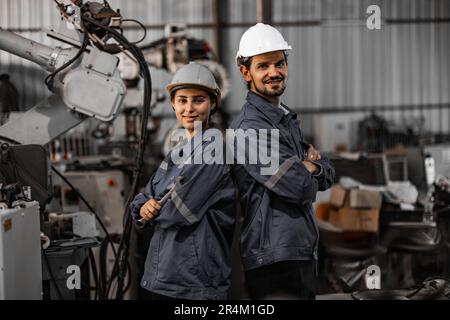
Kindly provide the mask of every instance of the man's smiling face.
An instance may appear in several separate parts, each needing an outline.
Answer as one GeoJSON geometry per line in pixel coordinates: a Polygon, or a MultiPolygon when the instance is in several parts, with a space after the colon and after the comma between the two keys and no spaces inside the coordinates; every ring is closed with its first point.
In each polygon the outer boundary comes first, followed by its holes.
{"type": "Polygon", "coordinates": [[[263,96],[272,101],[274,97],[278,101],[278,97],[282,95],[286,87],[286,80],[288,72],[286,57],[283,51],[276,51],[253,56],[251,59],[250,69],[247,69],[244,65],[239,68],[245,81],[250,83],[250,90],[258,94],[263,96]]]}

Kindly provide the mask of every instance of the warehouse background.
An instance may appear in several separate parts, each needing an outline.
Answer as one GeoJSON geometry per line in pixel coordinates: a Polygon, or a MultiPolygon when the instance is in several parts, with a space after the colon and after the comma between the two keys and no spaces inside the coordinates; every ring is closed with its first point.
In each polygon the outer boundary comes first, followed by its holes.
{"type": "MultiPolygon", "coordinates": [[[[331,151],[342,145],[350,149],[356,144],[357,122],[373,111],[389,120],[398,127],[407,126],[435,134],[448,135],[450,128],[450,62],[450,2],[445,0],[369,0],[290,0],[274,1],[242,0],[192,0],[186,1],[164,0],[140,0],[128,1],[113,0],[108,1],[114,9],[119,8],[124,17],[137,19],[147,27],[147,36],[142,45],[163,37],[165,23],[186,23],[192,36],[208,40],[231,76],[232,92],[225,101],[226,110],[232,115],[240,109],[245,97],[245,87],[235,64],[234,59],[242,33],[257,21],[265,21],[277,26],[294,49],[289,56],[289,83],[282,101],[299,113],[305,134],[324,151],[331,151]],[[382,30],[368,30],[366,26],[367,7],[373,3],[381,7],[382,30]]],[[[43,43],[54,44],[45,34],[46,29],[57,27],[60,17],[52,0],[0,0],[0,27],[43,43]]],[[[0,73],[9,73],[20,94],[20,109],[25,110],[33,106],[48,94],[43,83],[45,73],[32,63],[0,51],[0,73]]],[[[152,74],[155,87],[163,87],[171,77],[161,70],[154,70],[152,74]]],[[[130,23],[125,34],[132,40],[138,40],[143,32],[130,23]]]]}

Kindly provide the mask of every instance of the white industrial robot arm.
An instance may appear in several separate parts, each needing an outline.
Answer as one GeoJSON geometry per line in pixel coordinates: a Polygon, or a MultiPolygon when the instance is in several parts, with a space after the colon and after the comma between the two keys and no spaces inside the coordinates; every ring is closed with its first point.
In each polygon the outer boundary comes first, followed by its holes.
{"type": "Polygon", "coordinates": [[[87,45],[82,53],[78,51],[83,47],[82,38],[87,37],[93,37],[97,42],[102,40],[80,28],[80,8],[69,1],[64,7],[63,15],[68,20],[63,20],[59,34],[54,32],[48,35],[59,40],[80,47],[64,49],[57,47],[51,47],[41,44],[0,28],[0,49],[21,57],[36,63],[50,72],[58,72],[52,79],[52,95],[17,118],[4,124],[0,129],[0,136],[24,144],[37,144],[44,145],[70,129],[89,117],[94,117],[104,121],[110,121],[115,117],[122,104],[126,92],[126,88],[117,69],[118,61],[117,57],[94,46],[87,45]],[[59,70],[73,60],[67,68],[59,70]]]}

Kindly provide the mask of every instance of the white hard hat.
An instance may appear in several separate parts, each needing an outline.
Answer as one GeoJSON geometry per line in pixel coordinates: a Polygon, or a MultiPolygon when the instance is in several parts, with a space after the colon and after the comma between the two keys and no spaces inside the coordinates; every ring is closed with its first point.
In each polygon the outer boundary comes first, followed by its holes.
{"type": "Polygon", "coordinates": [[[178,70],[175,74],[173,78],[171,83],[166,86],[167,91],[170,93],[174,90],[185,88],[197,87],[213,94],[219,103],[221,94],[220,89],[211,71],[206,67],[198,63],[194,62],[190,62],[189,64],[185,65],[178,70]]]}
{"type": "Polygon", "coordinates": [[[261,23],[258,23],[251,27],[242,35],[239,46],[239,49],[236,56],[236,61],[239,67],[239,59],[246,58],[265,53],[274,51],[287,50],[291,50],[292,48],[285,40],[279,31],[270,25],[261,23]]]}

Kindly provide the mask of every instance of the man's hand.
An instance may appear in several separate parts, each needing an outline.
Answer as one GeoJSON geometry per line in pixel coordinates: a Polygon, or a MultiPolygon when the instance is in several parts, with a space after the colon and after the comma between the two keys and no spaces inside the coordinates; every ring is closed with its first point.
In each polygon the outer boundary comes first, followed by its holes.
{"type": "Polygon", "coordinates": [[[302,161],[302,162],[305,167],[310,173],[315,174],[319,172],[319,168],[313,163],[307,160],[302,161]]]}
{"type": "Polygon", "coordinates": [[[140,216],[145,220],[150,220],[154,218],[159,212],[160,208],[161,210],[161,205],[153,198],[149,200],[141,207],[140,212],[140,216]]]}
{"type": "Polygon", "coordinates": [[[304,160],[312,161],[316,161],[321,159],[320,153],[318,152],[312,144],[309,144],[310,147],[309,148],[307,152],[306,159],[304,160]]]}

